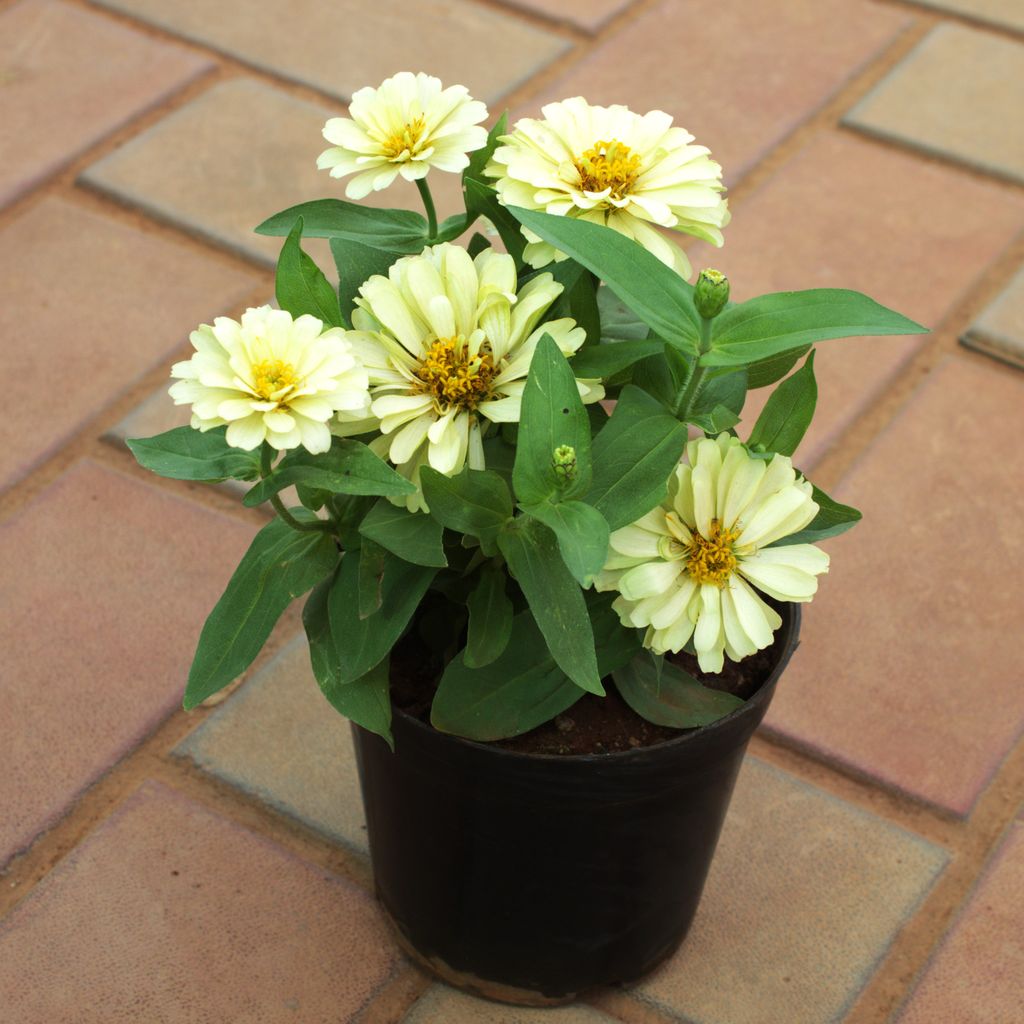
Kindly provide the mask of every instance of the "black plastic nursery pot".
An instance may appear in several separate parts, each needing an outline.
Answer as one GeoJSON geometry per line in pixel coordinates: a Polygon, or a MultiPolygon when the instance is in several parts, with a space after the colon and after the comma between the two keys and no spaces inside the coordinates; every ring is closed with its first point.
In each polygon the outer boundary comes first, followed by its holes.
{"type": "Polygon", "coordinates": [[[527,754],[446,735],[396,708],[393,726],[395,753],[377,736],[353,726],[377,895],[405,950],[445,981],[489,998],[530,1005],[560,1004],[595,986],[636,982],[672,954],[683,940],[695,915],[747,743],[768,709],[778,679],[797,645],[800,620],[799,606],[784,608],[778,660],[767,679],[743,707],[714,723],[660,744],[616,753],[568,756],[527,754]]]}

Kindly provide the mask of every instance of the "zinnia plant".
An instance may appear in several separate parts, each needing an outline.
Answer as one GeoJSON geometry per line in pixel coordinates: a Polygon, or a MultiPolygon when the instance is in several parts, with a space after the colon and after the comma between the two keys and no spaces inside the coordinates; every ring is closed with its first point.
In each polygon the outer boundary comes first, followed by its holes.
{"type": "Polygon", "coordinates": [[[203,629],[185,693],[185,707],[195,706],[247,670],[287,605],[302,596],[312,668],[324,695],[342,714],[391,741],[390,658],[412,636],[437,668],[430,720],[436,729],[483,741],[521,735],[612,684],[638,715],[678,729],[706,724],[738,707],[739,698],[704,685],[710,675],[771,645],[785,603],[810,601],[830,563],[818,543],[851,527],[861,516],[812,485],[793,461],[816,405],[813,345],[832,338],[918,333],[924,328],[856,292],[828,289],[772,294],[732,304],[727,279],[708,269],[691,285],[688,259],[660,228],[721,243],[729,217],[718,164],[669,115],[567,99],[508,129],[505,116],[487,133],[484,105],[428,76],[403,73],[354,95],[349,117],[329,120],[319,166],[350,179],[345,194],[356,200],[402,176],[419,185],[427,215],[329,198],[292,207],[263,222],[257,232],[285,237],[277,270],[277,304],[201,326],[191,335],[196,354],[173,368],[172,397],[192,409],[192,425],[129,443],[141,465],[165,476],[196,481],[248,480],[245,506],[272,504],[276,517],[258,533],[203,629]],[[429,173],[461,173],[465,207],[438,223],[428,179],[429,173]],[[339,276],[335,287],[302,249],[302,238],[328,238],[339,276]],[[749,390],[775,388],[752,425],[741,418],[749,390]],[[682,666],[683,652],[696,656],[704,682],[682,666]],[[281,493],[295,486],[301,505],[286,508],[281,493]]]}

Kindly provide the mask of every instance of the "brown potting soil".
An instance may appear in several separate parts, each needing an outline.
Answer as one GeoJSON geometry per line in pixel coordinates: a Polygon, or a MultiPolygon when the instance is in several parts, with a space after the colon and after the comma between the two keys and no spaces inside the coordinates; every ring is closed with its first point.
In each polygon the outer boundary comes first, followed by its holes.
{"type": "MultiPolygon", "coordinates": [[[[529,732],[497,743],[500,747],[518,752],[552,755],[576,755],[611,753],[655,745],[676,738],[687,731],[652,724],[634,712],[619,694],[609,676],[604,681],[606,697],[586,694],[565,712],[529,732]]],[[[398,708],[429,724],[430,706],[443,667],[411,632],[393,650],[391,663],[392,697],[398,708]]],[[[726,660],[720,674],[705,673],[700,670],[695,656],[685,653],[669,655],[669,659],[710,688],[731,693],[745,700],[752,696],[768,677],[777,662],[781,646],[781,632],[769,647],[737,663],[726,660]]]]}

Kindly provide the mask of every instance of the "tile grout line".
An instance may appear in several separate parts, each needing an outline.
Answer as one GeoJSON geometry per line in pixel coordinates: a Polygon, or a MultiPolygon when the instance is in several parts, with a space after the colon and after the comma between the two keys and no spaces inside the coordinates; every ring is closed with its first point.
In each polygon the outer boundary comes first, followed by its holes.
{"type": "Polygon", "coordinates": [[[924,2],[919,3],[914,0],[873,0],[877,5],[904,11],[915,15],[924,14],[934,16],[938,22],[961,26],[1019,43],[1024,42],[1024,29],[1018,29],[986,19],[979,15],[973,15],[967,11],[958,11],[951,8],[939,8],[924,2]]]}

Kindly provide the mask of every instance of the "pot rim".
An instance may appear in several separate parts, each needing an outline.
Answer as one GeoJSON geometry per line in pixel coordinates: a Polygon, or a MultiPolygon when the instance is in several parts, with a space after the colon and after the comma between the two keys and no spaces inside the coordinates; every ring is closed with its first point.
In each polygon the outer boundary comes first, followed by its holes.
{"type": "Polygon", "coordinates": [[[673,751],[702,739],[717,730],[726,728],[742,717],[757,713],[768,702],[779,678],[799,644],[799,636],[802,614],[800,603],[790,602],[783,606],[787,611],[782,628],[782,647],[779,659],[769,675],[756,692],[737,709],[709,724],[682,731],[681,736],[655,744],[624,751],[584,754],[545,754],[512,750],[499,746],[497,742],[483,742],[440,731],[431,725],[393,705],[393,714],[402,719],[404,725],[435,741],[442,740],[508,761],[553,762],[576,765],[606,765],[613,762],[624,763],[650,756],[652,751],[673,751]]]}

